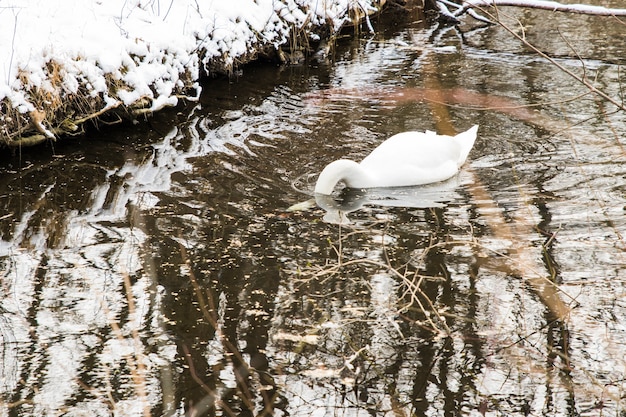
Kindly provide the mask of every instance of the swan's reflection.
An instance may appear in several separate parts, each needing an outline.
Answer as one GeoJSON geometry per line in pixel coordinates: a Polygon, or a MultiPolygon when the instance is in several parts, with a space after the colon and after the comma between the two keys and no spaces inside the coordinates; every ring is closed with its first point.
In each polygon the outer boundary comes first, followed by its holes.
{"type": "Polygon", "coordinates": [[[315,203],[326,211],[323,220],[329,223],[338,224],[350,224],[348,214],[368,205],[394,207],[420,208],[443,207],[447,203],[461,197],[456,190],[462,185],[468,183],[470,177],[462,173],[450,179],[442,182],[418,186],[360,189],[345,188],[336,196],[331,195],[315,194],[315,203]]]}

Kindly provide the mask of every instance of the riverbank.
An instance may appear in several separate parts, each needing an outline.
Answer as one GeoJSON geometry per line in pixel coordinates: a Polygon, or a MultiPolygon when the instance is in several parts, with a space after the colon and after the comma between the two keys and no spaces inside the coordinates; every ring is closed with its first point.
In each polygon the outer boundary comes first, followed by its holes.
{"type": "Polygon", "coordinates": [[[113,123],[174,106],[182,99],[195,100],[200,92],[199,79],[204,75],[231,72],[239,66],[262,57],[284,62],[296,61],[314,47],[331,39],[344,27],[365,21],[369,26],[369,16],[382,10],[387,0],[233,0],[226,2],[197,2],[193,1],[163,2],[156,0],[111,1],[85,0],[21,1],[4,2],[0,11],[0,136],[0,147],[29,146],[69,135],[81,134],[86,123],[113,123]]]}

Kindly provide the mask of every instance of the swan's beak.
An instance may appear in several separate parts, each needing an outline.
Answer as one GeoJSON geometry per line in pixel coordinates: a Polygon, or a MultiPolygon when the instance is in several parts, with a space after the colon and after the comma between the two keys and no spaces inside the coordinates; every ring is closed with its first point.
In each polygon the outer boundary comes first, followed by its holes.
{"type": "Polygon", "coordinates": [[[303,202],[297,203],[287,208],[286,211],[289,212],[304,211],[316,207],[316,203],[315,199],[310,199],[303,202]]]}

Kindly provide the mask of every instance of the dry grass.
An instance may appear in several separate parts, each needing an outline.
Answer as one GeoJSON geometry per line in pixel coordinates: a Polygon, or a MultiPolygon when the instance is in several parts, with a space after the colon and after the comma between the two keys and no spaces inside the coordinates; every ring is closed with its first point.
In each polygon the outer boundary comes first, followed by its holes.
{"type": "MultiPolygon", "coordinates": [[[[10,147],[31,146],[50,140],[54,140],[58,137],[82,133],[82,125],[89,120],[97,119],[103,115],[105,106],[102,95],[94,96],[86,85],[81,85],[77,92],[70,92],[64,85],[64,69],[62,64],[50,60],[44,69],[47,74],[47,85],[43,87],[33,86],[26,71],[20,71],[18,75],[19,82],[27,92],[27,99],[36,109],[29,112],[23,112],[11,106],[7,98],[0,103],[0,118],[4,121],[0,135],[0,144],[10,147]]],[[[112,105],[105,110],[112,110],[112,105]]]]}

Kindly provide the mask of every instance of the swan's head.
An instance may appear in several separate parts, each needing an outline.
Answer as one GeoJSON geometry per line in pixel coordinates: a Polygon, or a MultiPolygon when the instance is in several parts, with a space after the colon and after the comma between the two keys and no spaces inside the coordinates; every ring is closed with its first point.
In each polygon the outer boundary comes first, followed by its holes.
{"type": "Polygon", "coordinates": [[[319,194],[330,195],[338,182],[344,182],[348,187],[360,188],[367,179],[368,175],[360,165],[353,161],[345,159],[337,160],[327,165],[320,174],[316,183],[315,189],[315,193],[319,194]]]}

